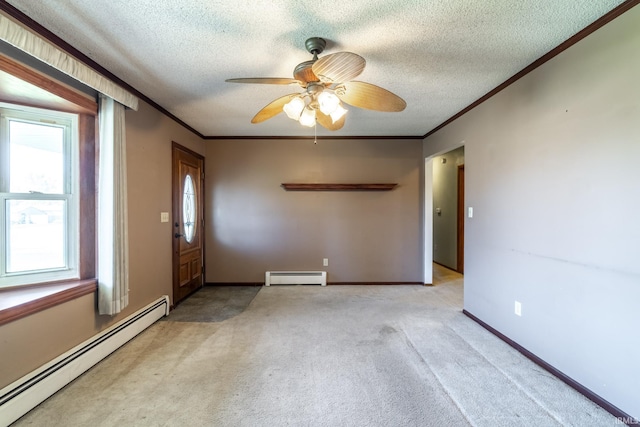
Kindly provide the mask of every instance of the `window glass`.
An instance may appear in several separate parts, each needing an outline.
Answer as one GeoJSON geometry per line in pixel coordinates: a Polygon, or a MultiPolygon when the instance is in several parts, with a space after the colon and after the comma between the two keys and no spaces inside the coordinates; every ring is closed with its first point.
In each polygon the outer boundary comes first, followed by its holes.
{"type": "Polygon", "coordinates": [[[192,243],[195,233],[196,209],[195,191],[191,175],[187,174],[185,180],[183,194],[183,211],[184,233],[185,238],[188,243],[192,243]]]}
{"type": "Polygon", "coordinates": [[[66,202],[59,200],[7,200],[8,228],[7,272],[11,273],[35,270],[54,269],[66,268],[65,243],[65,230],[64,223],[66,202]]]}
{"type": "Polygon", "coordinates": [[[9,193],[26,193],[35,192],[60,194],[64,192],[64,159],[63,154],[64,138],[64,128],[56,126],[31,123],[14,120],[9,120],[9,134],[10,184],[9,193]]]}

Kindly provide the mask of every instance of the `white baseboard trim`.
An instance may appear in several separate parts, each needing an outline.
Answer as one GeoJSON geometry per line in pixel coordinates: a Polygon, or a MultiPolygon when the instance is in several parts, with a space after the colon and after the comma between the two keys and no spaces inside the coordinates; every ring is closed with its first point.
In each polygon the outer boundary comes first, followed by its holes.
{"type": "Polygon", "coordinates": [[[15,421],[106,357],[162,317],[169,314],[169,297],[165,295],[152,303],[44,365],[0,390],[0,426],[7,426],[15,421]]]}

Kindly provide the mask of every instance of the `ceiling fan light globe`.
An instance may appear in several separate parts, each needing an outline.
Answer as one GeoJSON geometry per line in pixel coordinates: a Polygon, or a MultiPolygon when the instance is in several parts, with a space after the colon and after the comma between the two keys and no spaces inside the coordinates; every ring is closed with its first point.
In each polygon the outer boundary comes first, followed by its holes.
{"type": "Polygon", "coordinates": [[[339,103],[334,110],[334,111],[329,114],[331,118],[333,123],[334,123],[344,116],[347,112],[349,110],[344,109],[339,103]]]}
{"type": "Polygon", "coordinates": [[[309,127],[313,127],[315,125],[316,119],[316,115],[315,110],[314,110],[310,108],[305,108],[300,116],[299,121],[301,125],[309,127]]]}
{"type": "Polygon", "coordinates": [[[318,99],[319,107],[322,113],[326,115],[329,115],[333,113],[339,105],[340,101],[338,97],[334,94],[328,91],[323,91],[318,95],[318,99]]]}
{"type": "Polygon", "coordinates": [[[294,97],[293,99],[283,106],[283,110],[290,119],[297,120],[300,118],[302,112],[305,107],[305,103],[303,99],[299,97],[294,97]]]}

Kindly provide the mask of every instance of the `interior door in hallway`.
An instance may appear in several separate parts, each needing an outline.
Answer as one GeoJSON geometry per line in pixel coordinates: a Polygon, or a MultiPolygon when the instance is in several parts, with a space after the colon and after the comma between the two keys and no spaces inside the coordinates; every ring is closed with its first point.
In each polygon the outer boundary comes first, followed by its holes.
{"type": "Polygon", "coordinates": [[[173,305],[177,304],[187,296],[203,286],[204,282],[204,239],[203,230],[204,226],[203,205],[204,157],[176,143],[173,143],[172,160],[172,196],[173,240],[173,305]]]}

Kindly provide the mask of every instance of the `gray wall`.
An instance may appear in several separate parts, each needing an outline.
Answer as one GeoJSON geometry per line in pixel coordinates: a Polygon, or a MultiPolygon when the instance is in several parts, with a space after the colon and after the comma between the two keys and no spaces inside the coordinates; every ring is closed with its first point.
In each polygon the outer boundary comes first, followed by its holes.
{"type": "Polygon", "coordinates": [[[361,140],[320,140],[316,146],[309,140],[216,140],[207,142],[205,183],[207,220],[206,241],[206,282],[262,282],[267,270],[327,270],[329,282],[422,282],[422,251],[421,164],[422,140],[361,140]],[[395,190],[383,192],[286,192],[279,184],[286,183],[399,183],[395,190]],[[322,259],[329,258],[329,267],[323,267],[322,259]]]}
{"type": "Polygon", "coordinates": [[[425,140],[424,149],[427,157],[465,141],[466,204],[474,208],[474,217],[466,219],[464,308],[625,412],[639,419],[640,349],[640,222],[637,217],[640,210],[640,95],[640,7],[635,7],[425,140]],[[514,315],[514,300],[522,302],[522,318],[514,315]]]}
{"type": "Polygon", "coordinates": [[[433,260],[454,270],[457,270],[457,223],[458,187],[458,166],[464,164],[464,146],[434,158],[433,163],[433,260]],[[440,208],[440,215],[436,212],[440,208]]]}

